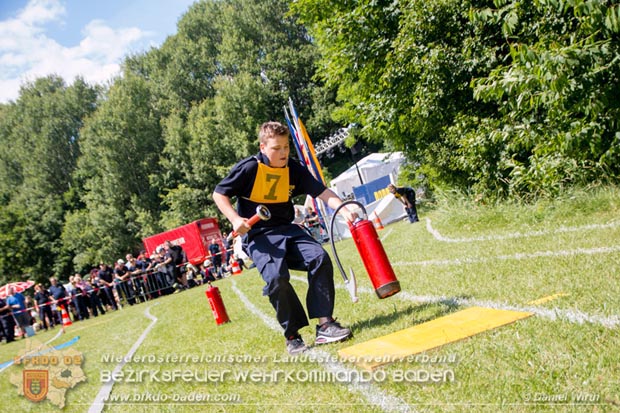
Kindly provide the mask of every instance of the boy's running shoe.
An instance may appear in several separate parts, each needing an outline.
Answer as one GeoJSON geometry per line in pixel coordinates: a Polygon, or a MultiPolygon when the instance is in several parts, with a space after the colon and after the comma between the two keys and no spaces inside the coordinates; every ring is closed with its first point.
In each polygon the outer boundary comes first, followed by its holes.
{"type": "Polygon", "coordinates": [[[300,335],[296,335],[292,336],[286,340],[286,347],[289,354],[293,355],[301,353],[308,349],[300,335]]]}
{"type": "Polygon", "coordinates": [[[332,320],[325,323],[321,325],[316,325],[316,337],[315,344],[325,344],[335,342],[343,341],[353,336],[350,329],[341,326],[336,320],[332,318],[332,320]]]}

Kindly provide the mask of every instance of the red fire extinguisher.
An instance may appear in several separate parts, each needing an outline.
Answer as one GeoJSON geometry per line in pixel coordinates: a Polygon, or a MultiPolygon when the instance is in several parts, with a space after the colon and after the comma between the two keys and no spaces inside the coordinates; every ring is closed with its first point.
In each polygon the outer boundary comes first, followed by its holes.
{"type": "MultiPolygon", "coordinates": [[[[363,212],[364,218],[348,224],[354,241],[376,293],[380,299],[386,298],[395,294],[401,291],[400,284],[396,277],[392,267],[381,243],[373,223],[368,220],[368,215],[363,205],[356,201],[346,201],[337,208],[334,213],[334,218],[342,207],[351,204],[355,204],[361,208],[363,212]]],[[[355,276],[352,269],[350,271],[351,278],[346,276],[336,252],[334,244],[333,228],[335,219],[332,219],[330,231],[330,239],[333,253],[346,285],[352,298],[353,302],[357,302],[355,276]]]]}
{"type": "Polygon", "coordinates": [[[230,321],[218,287],[213,287],[209,281],[207,289],[205,292],[210,305],[217,325],[221,325],[230,321]]]}

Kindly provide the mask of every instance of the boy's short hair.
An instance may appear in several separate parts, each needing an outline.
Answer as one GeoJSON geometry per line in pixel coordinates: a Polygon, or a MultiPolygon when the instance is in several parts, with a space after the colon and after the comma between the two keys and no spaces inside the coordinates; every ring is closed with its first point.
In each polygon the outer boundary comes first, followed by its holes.
{"type": "Polygon", "coordinates": [[[266,122],[261,125],[259,133],[259,142],[263,143],[269,138],[276,136],[284,136],[289,137],[289,132],[288,128],[279,122],[271,121],[270,122],[266,122]]]}

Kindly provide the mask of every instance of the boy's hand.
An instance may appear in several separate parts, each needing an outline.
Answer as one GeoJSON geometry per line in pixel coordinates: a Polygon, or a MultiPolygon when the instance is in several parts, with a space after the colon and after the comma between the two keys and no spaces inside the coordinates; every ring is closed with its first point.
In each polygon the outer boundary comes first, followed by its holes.
{"type": "Polygon", "coordinates": [[[356,219],[360,218],[359,217],[357,213],[358,212],[350,211],[348,208],[344,207],[341,211],[341,213],[345,218],[347,221],[353,223],[356,219]]]}
{"type": "Polygon", "coordinates": [[[239,235],[243,235],[247,233],[251,228],[251,226],[247,224],[248,219],[243,217],[239,216],[232,222],[234,232],[235,232],[239,235]]]}

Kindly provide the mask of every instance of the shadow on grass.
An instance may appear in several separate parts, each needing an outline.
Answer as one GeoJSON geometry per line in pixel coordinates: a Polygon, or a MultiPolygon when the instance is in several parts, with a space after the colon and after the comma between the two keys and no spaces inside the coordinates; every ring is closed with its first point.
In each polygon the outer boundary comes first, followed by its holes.
{"type": "Polygon", "coordinates": [[[388,324],[392,324],[404,318],[411,319],[411,326],[413,326],[427,322],[457,311],[462,308],[458,301],[468,297],[463,296],[461,297],[454,297],[432,302],[415,305],[411,305],[403,309],[397,310],[387,314],[381,314],[371,318],[355,322],[349,327],[354,330],[365,328],[371,328],[388,324]],[[433,312],[428,315],[420,315],[429,311],[433,312]]]}

